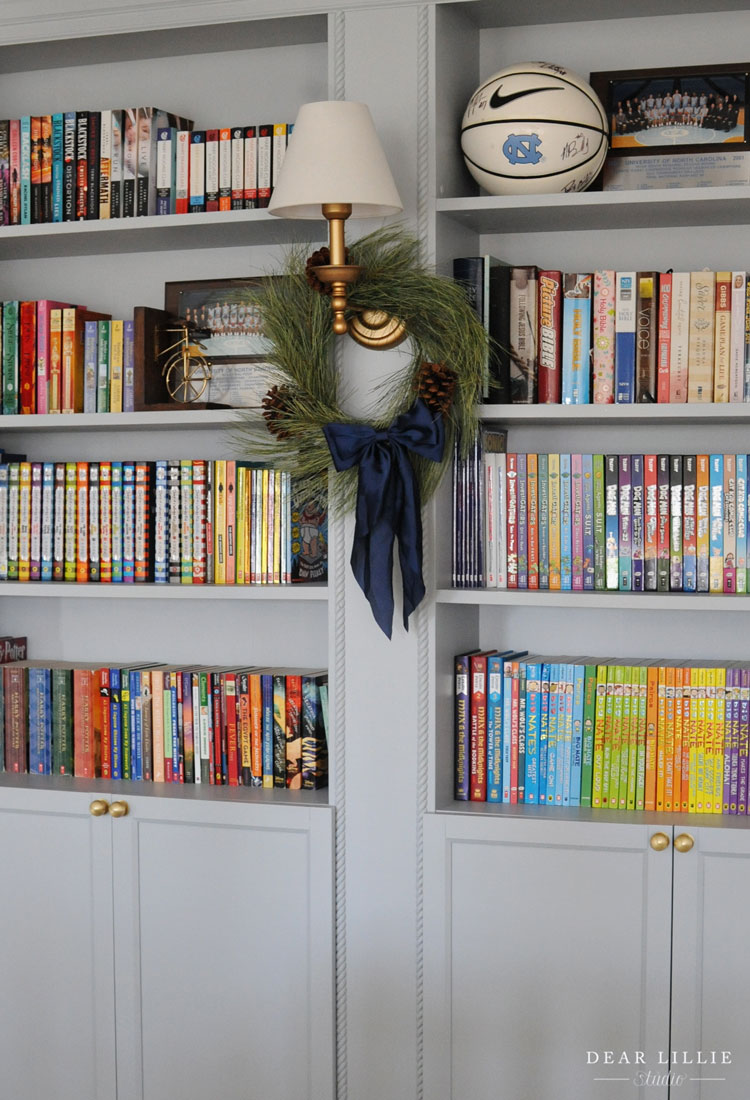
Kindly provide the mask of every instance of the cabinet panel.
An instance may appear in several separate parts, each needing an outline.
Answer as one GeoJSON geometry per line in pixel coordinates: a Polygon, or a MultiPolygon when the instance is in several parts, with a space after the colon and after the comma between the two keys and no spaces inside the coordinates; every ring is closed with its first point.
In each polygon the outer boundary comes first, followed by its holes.
{"type": "Polygon", "coordinates": [[[114,1003],[112,925],[111,824],[108,818],[91,817],[88,807],[93,795],[27,790],[0,788],[0,860],[2,945],[0,949],[0,1064],[2,1068],[2,1094],[14,1100],[33,1100],[46,1095],[58,1100],[115,1100],[114,1003]]]}
{"type": "Polygon", "coordinates": [[[129,798],[130,816],[113,824],[115,880],[116,972],[118,1007],[118,1100],[158,1100],[174,1094],[189,1100],[232,1100],[247,1096],[272,1096],[280,1100],[333,1096],[332,812],[289,811],[286,807],[252,807],[237,805],[184,805],[172,800],[129,798]]]}
{"type": "Polygon", "coordinates": [[[672,1047],[678,1057],[673,1070],[687,1077],[678,1092],[686,1100],[704,1100],[719,1095],[726,1100],[745,1100],[750,1082],[750,1057],[747,1044],[747,1021],[750,1014],[750,960],[747,949],[747,914],[750,910],[750,835],[738,829],[675,829],[676,835],[687,831],[696,841],[691,851],[674,855],[674,903],[672,1047]],[[697,1051],[701,1051],[705,1064],[698,1063],[697,1051]]]}
{"type": "MultiPolygon", "coordinates": [[[[507,1100],[558,1095],[585,1098],[632,1096],[636,1064],[606,1064],[604,1052],[644,1052],[644,1064],[658,1063],[658,1052],[668,1050],[671,874],[671,851],[653,852],[648,827],[512,820],[489,822],[455,816],[432,816],[425,823],[426,856],[425,917],[426,1095],[436,1098],[495,1100],[500,1093],[507,1100]]],[[[648,1094],[666,1098],[666,1086],[653,1085],[648,1094]]]]}

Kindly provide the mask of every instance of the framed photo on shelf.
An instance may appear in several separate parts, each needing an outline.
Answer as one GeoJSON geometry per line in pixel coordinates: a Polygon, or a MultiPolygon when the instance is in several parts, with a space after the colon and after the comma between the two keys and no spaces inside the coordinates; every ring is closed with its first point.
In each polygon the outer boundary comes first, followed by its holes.
{"type": "Polygon", "coordinates": [[[750,62],[727,65],[693,66],[591,73],[590,82],[605,108],[610,128],[610,147],[601,182],[604,189],[706,186],[750,183],[750,121],[748,117],[750,62]]]}
{"type": "Polygon", "coordinates": [[[210,363],[211,374],[206,395],[208,405],[241,408],[259,407],[270,385],[267,355],[271,343],[262,335],[257,298],[259,292],[272,276],[252,278],[233,278],[165,283],[165,310],[169,315],[186,321],[193,327],[208,334],[199,338],[205,349],[203,353],[210,363]]]}

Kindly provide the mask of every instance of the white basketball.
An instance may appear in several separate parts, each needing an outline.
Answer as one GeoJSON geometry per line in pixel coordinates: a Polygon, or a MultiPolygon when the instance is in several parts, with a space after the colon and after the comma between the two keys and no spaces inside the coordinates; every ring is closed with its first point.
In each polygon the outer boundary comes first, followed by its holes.
{"type": "Polygon", "coordinates": [[[464,113],[461,128],[461,147],[469,172],[484,189],[494,195],[526,194],[582,191],[592,183],[602,167],[607,153],[609,128],[605,111],[590,85],[579,75],[552,63],[534,62],[505,68],[486,80],[473,94],[464,113]]]}

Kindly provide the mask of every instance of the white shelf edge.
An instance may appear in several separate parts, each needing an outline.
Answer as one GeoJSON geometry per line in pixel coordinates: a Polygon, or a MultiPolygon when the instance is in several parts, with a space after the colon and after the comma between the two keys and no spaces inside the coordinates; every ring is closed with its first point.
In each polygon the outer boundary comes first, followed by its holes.
{"type": "Polygon", "coordinates": [[[750,608],[750,598],[736,595],[693,593],[664,593],[541,591],[490,589],[438,589],[435,593],[435,602],[441,605],[516,606],[549,608],[553,607],[651,611],[657,610],[676,611],[714,611],[722,613],[737,611],[746,613],[750,608]]]}
{"type": "Polygon", "coordinates": [[[622,811],[571,806],[521,805],[497,804],[484,802],[455,801],[439,805],[435,811],[437,815],[464,816],[485,821],[496,821],[501,828],[501,822],[510,818],[532,820],[550,820],[585,823],[600,823],[639,826],[667,826],[675,824],[683,828],[711,826],[722,828],[750,828],[750,819],[749,815],[701,814],[676,812],[636,811],[622,811]]]}
{"type": "MultiPolygon", "coordinates": [[[[156,428],[160,430],[211,429],[236,426],[256,410],[244,409],[177,409],[171,410],[159,410],[129,413],[86,413],[62,414],[0,415],[0,436],[7,431],[113,431],[133,431],[156,428]]],[[[260,410],[256,411],[260,423],[260,410]]]]}
{"type": "Polygon", "coordinates": [[[573,193],[560,193],[496,196],[488,195],[438,198],[436,202],[437,213],[468,213],[488,211],[559,210],[563,211],[572,209],[650,205],[686,206],[698,201],[716,205],[724,201],[750,201],[750,186],[746,185],[691,188],[659,188],[625,191],[588,191],[573,193]]]}
{"type": "Polygon", "coordinates": [[[635,425],[651,425],[663,423],[681,424],[694,422],[725,423],[750,422],[750,403],[725,403],[687,404],[625,404],[595,405],[527,404],[523,405],[501,404],[485,404],[477,406],[475,410],[479,420],[503,421],[515,423],[532,424],[536,423],[568,425],[580,424],[605,425],[616,423],[635,425]]]}
{"type": "Polygon", "coordinates": [[[254,223],[280,224],[281,219],[269,214],[266,208],[203,212],[191,214],[149,215],[127,218],[81,220],[62,222],[49,222],[40,224],[8,225],[0,227],[0,247],[6,242],[21,239],[35,240],[46,237],[58,237],[62,238],[115,233],[133,233],[141,230],[172,229],[177,232],[188,227],[254,223]]]}
{"type": "Polygon", "coordinates": [[[250,585],[194,585],[144,584],[52,582],[11,582],[0,582],[0,597],[70,598],[74,599],[89,598],[193,600],[268,601],[327,601],[329,588],[324,584],[250,585]]]}

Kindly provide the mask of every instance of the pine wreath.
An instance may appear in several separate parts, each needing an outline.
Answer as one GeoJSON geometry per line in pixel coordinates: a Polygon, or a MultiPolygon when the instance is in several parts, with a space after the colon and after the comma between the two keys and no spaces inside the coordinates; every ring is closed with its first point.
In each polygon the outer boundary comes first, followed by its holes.
{"type": "MultiPolygon", "coordinates": [[[[445,422],[445,447],[441,463],[411,456],[422,504],[430,498],[451,461],[456,437],[467,450],[475,437],[476,425],[474,407],[480,396],[488,348],[485,331],[462,288],[452,280],[431,272],[421,258],[419,241],[401,226],[377,229],[350,246],[351,262],[361,266],[364,272],[348,292],[349,315],[361,309],[378,309],[405,321],[411,352],[407,364],[379,385],[372,419],[354,419],[340,407],[340,380],[334,363],[332,317],[329,298],[315,287],[314,266],[325,259],[316,253],[309,260],[303,249],[292,249],[282,274],[266,282],[257,299],[263,333],[272,346],[267,355],[270,388],[263,402],[264,431],[254,416],[244,416],[239,429],[240,446],[254,457],[291,470],[316,488],[325,477],[332,457],[322,428],[333,423],[355,423],[383,431],[411,407],[418,396],[445,422]]],[[[356,497],[357,469],[340,472],[333,487],[346,506],[352,506],[356,497]]]]}

